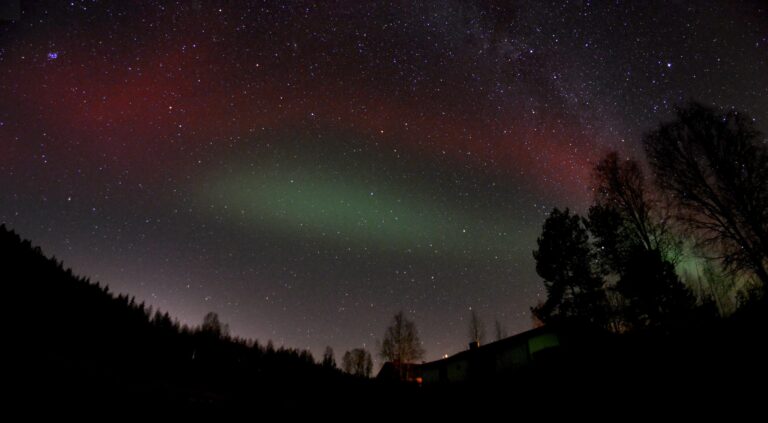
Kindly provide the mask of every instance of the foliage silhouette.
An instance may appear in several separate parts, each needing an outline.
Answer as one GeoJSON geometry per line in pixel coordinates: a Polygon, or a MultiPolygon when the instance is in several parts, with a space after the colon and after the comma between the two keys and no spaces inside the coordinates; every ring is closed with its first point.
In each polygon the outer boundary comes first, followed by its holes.
{"type": "Polygon", "coordinates": [[[545,220],[541,236],[537,240],[538,249],[533,252],[536,263],[536,271],[543,279],[548,298],[537,307],[532,308],[532,312],[538,319],[547,324],[560,322],[565,320],[582,324],[599,326],[604,325],[605,295],[602,289],[603,282],[593,269],[591,247],[589,243],[589,236],[580,216],[573,214],[567,209],[563,211],[555,208],[545,220]]]}
{"type": "Polygon", "coordinates": [[[143,305],[129,296],[112,294],[107,287],[76,276],[56,260],[45,257],[40,250],[0,225],[0,264],[7,301],[3,310],[7,314],[4,344],[8,353],[4,382],[10,393],[10,409],[19,406],[31,414],[42,405],[61,414],[97,413],[102,417],[127,412],[145,415],[158,409],[187,412],[219,418],[231,415],[278,414],[290,417],[304,414],[336,416],[375,412],[386,418],[452,416],[464,412],[476,415],[479,405],[518,399],[517,411],[538,412],[544,407],[572,410],[567,404],[592,404],[596,395],[607,406],[637,405],[637,399],[688,401],[712,400],[712,404],[744,404],[755,392],[753,383],[766,377],[764,329],[768,320],[764,307],[743,307],[723,321],[708,322],[707,326],[678,329],[671,335],[653,328],[639,336],[603,337],[581,332],[561,332],[564,342],[562,362],[523,369],[512,377],[483,383],[420,387],[406,384],[392,384],[351,376],[314,363],[310,353],[233,337],[213,337],[199,329],[181,325],[168,314],[143,305]]]}
{"type": "Polygon", "coordinates": [[[593,179],[594,202],[589,211],[589,218],[585,222],[593,240],[592,246],[602,277],[606,279],[606,294],[610,304],[609,313],[612,329],[617,331],[667,323],[672,315],[680,318],[694,307],[693,295],[676,274],[673,262],[679,254],[680,244],[672,237],[668,222],[668,218],[646,185],[643,173],[638,163],[630,159],[620,160],[617,153],[610,152],[594,166],[593,179]]]}
{"type": "Polygon", "coordinates": [[[324,352],[322,362],[321,361],[322,366],[327,368],[336,369],[337,365],[335,358],[333,349],[329,346],[327,346],[324,352]]]}
{"type": "Polygon", "coordinates": [[[660,252],[656,249],[648,250],[638,246],[628,254],[621,278],[617,283],[616,289],[627,301],[622,314],[628,323],[637,328],[651,326],[666,326],[684,318],[695,306],[695,300],[692,293],[687,289],[678,276],[673,265],[662,257],[660,252]]]}
{"type": "Polygon", "coordinates": [[[768,182],[768,146],[750,117],[734,110],[722,113],[698,103],[693,102],[683,107],[679,107],[675,119],[646,134],[643,143],[658,187],[668,194],[675,211],[675,216],[696,238],[700,246],[710,252],[711,257],[722,261],[727,268],[736,271],[749,271],[759,279],[764,287],[768,285],[768,182]]]}
{"type": "Polygon", "coordinates": [[[208,312],[204,317],[203,322],[200,328],[200,331],[211,336],[218,338],[229,338],[229,328],[227,324],[220,322],[218,314],[214,312],[208,312]]]}
{"type": "Polygon", "coordinates": [[[397,366],[401,364],[412,363],[422,359],[425,353],[414,322],[406,318],[402,310],[394,316],[390,326],[387,327],[384,338],[380,345],[380,355],[382,359],[392,362],[397,366]]]}
{"type": "Polygon", "coordinates": [[[366,350],[362,348],[357,348],[346,352],[342,359],[342,370],[347,373],[353,375],[367,378],[371,377],[373,366],[371,354],[366,350]]]}
{"type": "Polygon", "coordinates": [[[341,395],[356,399],[355,403],[366,408],[368,392],[378,390],[374,385],[360,386],[362,382],[333,368],[315,363],[309,351],[283,347],[275,348],[270,340],[267,348],[257,341],[230,336],[226,326],[215,313],[209,313],[200,327],[189,327],[181,324],[166,312],[155,310],[127,295],[111,293],[108,287],[77,276],[54,258],[46,258],[38,248],[0,224],[0,265],[7,297],[16,299],[7,304],[4,311],[10,315],[25,316],[22,322],[9,328],[10,349],[15,364],[8,380],[19,390],[28,389],[39,400],[68,407],[92,407],[95,403],[103,407],[162,408],[211,409],[238,404],[243,407],[255,401],[266,401],[275,407],[314,403],[318,409],[329,407],[334,396],[341,395]]]}
{"type": "Polygon", "coordinates": [[[668,236],[667,217],[660,209],[658,203],[646,185],[645,178],[640,165],[634,160],[628,159],[620,160],[617,152],[609,152],[593,168],[593,181],[594,203],[590,210],[590,217],[594,208],[603,213],[610,211],[616,214],[623,229],[622,237],[628,244],[640,246],[646,250],[660,250],[665,257],[673,254],[675,245],[668,236]]]}

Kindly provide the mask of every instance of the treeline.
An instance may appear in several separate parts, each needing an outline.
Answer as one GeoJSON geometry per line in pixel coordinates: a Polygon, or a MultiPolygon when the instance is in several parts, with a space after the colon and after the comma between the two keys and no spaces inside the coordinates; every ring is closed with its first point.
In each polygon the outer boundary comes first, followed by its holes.
{"type": "MultiPolygon", "coordinates": [[[[582,215],[567,208],[554,208],[546,219],[533,254],[547,297],[531,309],[537,323],[559,327],[563,347],[558,360],[536,368],[526,380],[528,392],[539,392],[552,409],[602,411],[621,417],[631,413],[682,411],[690,417],[705,413],[762,411],[764,391],[758,388],[768,376],[766,332],[768,313],[765,292],[768,263],[768,145],[750,117],[733,110],[722,112],[693,102],[678,108],[675,118],[646,133],[642,139],[646,157],[638,160],[609,151],[593,166],[593,202],[582,215]]],[[[495,386],[476,394],[479,400],[520,384],[505,380],[503,390],[495,386]]]]}
{"type": "Polygon", "coordinates": [[[646,179],[641,162],[611,152],[604,156],[593,168],[593,202],[585,217],[556,207],[547,217],[534,254],[537,272],[544,281],[548,298],[532,308],[534,317],[544,323],[573,323],[620,333],[651,329],[662,331],[704,324],[745,307],[763,304],[763,292],[768,281],[768,144],[749,117],[737,111],[719,112],[696,102],[677,109],[677,117],[644,135],[643,142],[652,177],[646,179]],[[695,263],[696,273],[684,272],[684,267],[695,263]]]}
{"type": "Polygon", "coordinates": [[[369,395],[377,389],[371,380],[349,375],[336,368],[332,350],[327,351],[323,361],[317,364],[309,351],[273,346],[271,341],[266,344],[231,336],[216,314],[210,312],[198,328],[182,325],[168,314],[139,303],[127,295],[115,295],[106,287],[74,274],[59,261],[45,256],[40,249],[2,225],[0,229],[0,268],[2,272],[6,334],[5,349],[10,352],[10,383],[13,391],[22,399],[70,407],[91,405],[113,406],[124,405],[214,409],[234,409],[245,406],[300,412],[298,406],[333,407],[335,395],[352,399],[359,405],[375,397],[369,395]]]}

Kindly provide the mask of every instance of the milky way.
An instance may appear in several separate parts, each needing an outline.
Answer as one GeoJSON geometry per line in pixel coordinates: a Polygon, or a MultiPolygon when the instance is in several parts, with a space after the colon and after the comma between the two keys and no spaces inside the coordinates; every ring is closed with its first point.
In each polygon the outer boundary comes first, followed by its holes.
{"type": "Polygon", "coordinates": [[[689,99],[749,111],[765,131],[768,114],[768,17],[762,2],[555,2],[525,1],[365,2],[42,2],[22,2],[22,18],[0,22],[0,220],[79,271],[196,325],[207,311],[217,311],[237,335],[320,351],[328,344],[339,353],[360,345],[373,350],[391,316],[402,309],[416,321],[430,359],[465,348],[470,309],[477,311],[490,330],[497,319],[511,334],[530,328],[529,308],[544,295],[530,255],[545,215],[555,205],[583,210],[589,202],[590,164],[610,149],[638,157],[640,135],[671,115],[674,106],[689,99]]]}

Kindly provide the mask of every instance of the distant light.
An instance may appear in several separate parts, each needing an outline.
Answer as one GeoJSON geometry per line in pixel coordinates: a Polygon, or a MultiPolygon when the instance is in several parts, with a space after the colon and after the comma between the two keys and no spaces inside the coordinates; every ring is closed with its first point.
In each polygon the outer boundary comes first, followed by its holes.
{"type": "Polygon", "coordinates": [[[47,58],[50,60],[54,60],[58,58],[58,52],[48,52],[47,54],[47,58]]]}
{"type": "Polygon", "coordinates": [[[671,68],[672,67],[672,63],[671,62],[667,62],[666,64],[667,68],[671,68]]]}

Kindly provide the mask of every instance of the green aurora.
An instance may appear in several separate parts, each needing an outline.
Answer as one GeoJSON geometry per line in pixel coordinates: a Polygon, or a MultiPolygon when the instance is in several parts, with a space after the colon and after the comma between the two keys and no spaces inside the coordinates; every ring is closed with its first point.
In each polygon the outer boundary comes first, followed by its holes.
{"type": "MultiPolygon", "coordinates": [[[[280,236],[301,239],[320,239],[333,242],[343,248],[363,248],[372,250],[466,259],[491,256],[498,258],[508,256],[516,241],[509,235],[517,232],[510,222],[506,222],[497,213],[481,208],[470,210],[450,200],[435,187],[403,184],[386,179],[385,175],[376,176],[368,172],[352,172],[342,169],[329,169],[281,162],[263,166],[241,166],[223,174],[213,175],[205,195],[220,210],[226,210],[225,215],[242,223],[277,232],[280,236]]],[[[535,239],[535,230],[528,235],[535,239]]]]}

